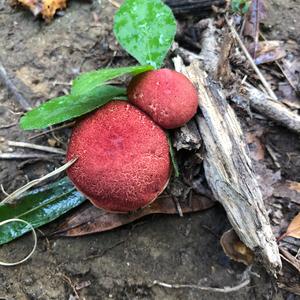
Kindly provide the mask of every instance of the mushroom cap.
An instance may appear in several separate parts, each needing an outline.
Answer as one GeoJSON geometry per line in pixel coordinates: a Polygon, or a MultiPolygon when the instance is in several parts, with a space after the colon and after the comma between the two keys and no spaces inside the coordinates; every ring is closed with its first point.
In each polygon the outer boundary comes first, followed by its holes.
{"type": "Polygon", "coordinates": [[[67,153],[67,161],[77,157],[77,161],[67,170],[67,174],[76,187],[97,207],[114,212],[126,212],[133,211],[146,206],[156,199],[166,186],[170,175],[170,167],[169,146],[166,133],[144,113],[126,101],[117,100],[109,103],[79,121],[73,130],[69,143],[67,153]]]}
{"type": "Polygon", "coordinates": [[[181,73],[168,69],[158,69],[140,74],[134,77],[129,84],[128,89],[128,97],[130,102],[145,112],[159,125],[164,128],[169,129],[180,127],[189,121],[196,113],[198,105],[198,95],[196,89],[188,78],[181,73]]]}

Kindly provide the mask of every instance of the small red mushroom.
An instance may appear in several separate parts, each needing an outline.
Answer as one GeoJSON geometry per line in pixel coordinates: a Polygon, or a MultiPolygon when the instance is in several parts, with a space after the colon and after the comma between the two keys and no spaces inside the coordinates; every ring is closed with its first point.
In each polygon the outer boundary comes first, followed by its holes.
{"type": "Polygon", "coordinates": [[[165,132],[144,113],[137,108],[125,101],[117,100],[107,104],[78,122],[73,130],[68,147],[67,160],[78,157],[77,161],[67,170],[67,174],[76,187],[97,207],[114,212],[126,212],[133,211],[146,206],[155,200],[167,185],[170,174],[169,144],[165,132]]]}
{"type": "Polygon", "coordinates": [[[196,89],[187,77],[182,74],[172,70],[166,69],[160,69],[158,70],[149,71],[135,76],[131,81],[128,88],[128,97],[130,102],[148,114],[157,124],[166,129],[171,129],[180,127],[189,121],[196,113],[198,105],[198,97],[196,89]]]}

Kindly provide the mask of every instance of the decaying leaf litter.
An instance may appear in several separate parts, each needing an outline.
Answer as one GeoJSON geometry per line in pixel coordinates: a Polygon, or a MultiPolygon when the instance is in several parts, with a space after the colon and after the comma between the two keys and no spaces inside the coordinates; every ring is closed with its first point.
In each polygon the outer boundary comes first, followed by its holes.
{"type": "MultiPolygon", "coordinates": [[[[288,145],[291,149],[291,153],[285,154],[284,159],[280,157],[280,153],[282,153],[280,142],[278,142],[278,136],[276,139],[276,133],[272,132],[272,128],[267,130],[267,135],[265,131],[266,124],[268,119],[262,120],[261,116],[257,115],[255,111],[253,113],[249,108],[249,103],[245,102],[243,98],[239,100],[239,97],[235,95],[230,95],[231,89],[227,98],[232,97],[233,101],[237,107],[243,118],[240,118],[240,120],[244,120],[246,114],[250,112],[252,115],[253,119],[247,121],[253,126],[249,132],[258,136],[259,140],[264,140],[260,148],[260,149],[264,148],[264,154],[267,159],[265,160],[270,160],[267,165],[270,169],[258,162],[257,167],[256,167],[256,163],[254,164],[257,169],[257,172],[261,178],[261,185],[266,194],[265,198],[266,197],[271,204],[270,206],[271,214],[274,213],[274,218],[271,219],[275,224],[279,222],[283,222],[284,219],[280,213],[282,214],[282,200],[286,206],[287,212],[291,214],[293,213],[293,209],[297,209],[297,207],[289,207],[291,201],[286,202],[286,196],[282,196],[289,193],[291,189],[283,187],[290,186],[281,179],[281,175],[291,180],[297,181],[297,175],[289,175],[289,167],[285,163],[287,160],[287,164],[291,164],[296,160],[294,152],[293,145],[288,145]],[[274,197],[269,188],[269,186],[266,186],[265,182],[269,182],[269,185],[272,185],[272,190],[274,185],[278,186],[278,190],[282,190],[279,197],[277,191],[277,198],[275,198],[275,204],[279,200],[279,204],[274,205],[273,200],[274,197]],[[275,206],[278,209],[274,209],[275,206]],[[274,166],[276,167],[274,171],[274,166]],[[278,171],[282,170],[282,172],[278,171]]],[[[272,66],[268,66],[266,70],[263,68],[264,75],[268,80],[274,87],[276,84],[276,79],[281,78],[277,70],[274,71],[272,66]],[[271,72],[275,79],[270,76],[268,72],[271,72]]],[[[247,70],[249,74],[246,83],[249,80],[254,86],[259,85],[256,74],[254,74],[250,67],[242,69],[242,62],[238,67],[234,69],[238,76],[241,69],[245,72],[247,70]]],[[[196,161],[200,166],[201,162],[199,163],[199,155],[193,158],[193,157],[188,160],[187,164],[188,166],[189,163],[193,165],[196,161]]],[[[209,190],[201,185],[197,185],[198,189],[207,194],[209,194],[209,190]]],[[[183,49],[178,48],[183,54],[185,58],[189,58],[191,54],[183,49]]],[[[190,174],[187,174],[187,178],[184,179],[191,181],[192,175],[190,174]]],[[[277,226],[277,230],[279,229],[281,233],[284,227],[280,224],[282,226],[277,226]]],[[[233,65],[234,65],[236,57],[233,57],[233,65]]],[[[254,150],[251,147],[253,143],[250,143],[250,150],[254,150]]],[[[285,132],[285,135],[289,135],[291,133],[285,132]]],[[[238,59],[243,59],[240,54],[238,59]]],[[[190,170],[187,165],[187,173],[190,170]]],[[[183,144],[181,140],[178,144],[183,144]]],[[[192,49],[193,51],[195,55],[195,49],[192,49]]],[[[248,60],[244,59],[244,63],[248,60]]],[[[197,133],[193,135],[197,137],[197,133]]],[[[241,124],[248,127],[248,123],[247,125],[241,124]]],[[[184,46],[188,49],[190,47],[184,46]]],[[[240,76],[241,79],[245,77],[240,76]]],[[[183,132],[182,134],[185,134],[184,129],[183,132]]],[[[288,101],[290,99],[284,99],[288,101]]],[[[193,125],[189,126],[193,128],[193,125]]],[[[289,143],[288,139],[286,142],[289,143]]],[[[259,155],[262,157],[262,154],[259,155]]],[[[178,133],[179,135],[182,133],[178,133]]],[[[237,77],[233,78],[236,79],[237,77]]]]}

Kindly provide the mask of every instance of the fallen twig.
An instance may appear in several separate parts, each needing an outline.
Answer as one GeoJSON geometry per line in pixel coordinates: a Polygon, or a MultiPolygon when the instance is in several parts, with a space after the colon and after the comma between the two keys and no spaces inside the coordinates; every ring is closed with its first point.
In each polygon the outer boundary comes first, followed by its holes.
{"type": "Polygon", "coordinates": [[[191,284],[171,284],[155,280],[153,281],[153,285],[156,285],[161,286],[167,288],[180,289],[185,288],[196,289],[206,291],[224,293],[228,293],[235,292],[245,287],[250,284],[250,279],[246,279],[246,280],[235,286],[230,286],[232,287],[226,286],[223,288],[218,288],[208,287],[191,284]]]}
{"type": "Polygon", "coordinates": [[[172,197],[172,198],[175,203],[178,213],[180,217],[183,217],[183,214],[182,209],[178,200],[176,197],[172,197]]]}
{"type": "Polygon", "coordinates": [[[116,243],[109,247],[103,250],[98,254],[88,256],[88,257],[83,258],[83,261],[87,261],[88,260],[97,258],[102,257],[108,252],[118,246],[126,242],[126,240],[122,240],[117,242],[116,243]]]}
{"type": "Polygon", "coordinates": [[[60,273],[56,275],[63,277],[62,278],[63,280],[69,284],[73,291],[75,295],[76,299],[80,299],[80,297],[77,291],[76,286],[69,277],[64,274],[60,273]]]}
{"type": "Polygon", "coordinates": [[[249,61],[251,66],[258,76],[269,95],[273,100],[277,101],[278,99],[277,97],[271,88],[269,84],[259,69],[256,65],[254,61],[244,44],[236,30],[229,20],[225,17],[226,22],[229,27],[230,30],[234,37],[237,41],[240,47],[244,53],[246,57],[249,61]]]}
{"type": "Polygon", "coordinates": [[[16,147],[27,148],[52,153],[58,154],[65,155],[65,151],[61,149],[56,148],[47,146],[38,145],[30,143],[13,141],[7,141],[8,146],[16,147]]]}
{"type": "Polygon", "coordinates": [[[272,147],[267,144],[265,144],[265,147],[273,161],[276,167],[279,169],[281,168],[281,166],[276,156],[276,154],[274,150],[273,151],[272,147]]]}
{"type": "Polygon", "coordinates": [[[49,156],[43,154],[35,153],[18,153],[14,152],[12,153],[0,153],[0,159],[6,160],[15,159],[31,159],[35,158],[42,159],[49,159],[49,156]]]}
{"type": "Polygon", "coordinates": [[[12,193],[4,199],[1,203],[2,204],[11,202],[19,197],[26,191],[36,185],[44,181],[49,178],[54,176],[62,172],[72,165],[77,159],[78,158],[74,158],[62,166],[49,173],[42,177],[31,181],[26,184],[17,190],[12,193]]]}
{"type": "MultiPolygon", "coordinates": [[[[6,196],[10,195],[5,191],[5,190],[2,183],[1,185],[0,183],[1,192],[6,196]]],[[[0,299],[1,299],[1,298],[0,297],[0,299]]]]}
{"type": "Polygon", "coordinates": [[[121,4],[120,5],[117,1],[111,0],[108,1],[115,7],[118,8],[120,8],[121,4]]]}
{"type": "Polygon", "coordinates": [[[58,130],[73,126],[74,124],[75,126],[76,121],[72,121],[72,122],[65,124],[62,125],[57,127],[51,128],[49,129],[34,135],[30,137],[29,136],[29,140],[31,140],[37,138],[46,134],[51,133],[58,130]]]}
{"type": "Polygon", "coordinates": [[[13,122],[8,124],[2,125],[1,124],[0,129],[6,129],[17,125],[19,123],[17,122],[13,122]]]}
{"type": "Polygon", "coordinates": [[[247,83],[245,83],[245,89],[247,97],[250,101],[250,106],[263,115],[264,115],[278,123],[286,127],[295,132],[300,133],[300,116],[295,112],[291,110],[286,106],[278,101],[274,101],[271,99],[264,93],[247,83]]]}
{"type": "Polygon", "coordinates": [[[228,6],[228,1],[224,0],[190,0],[186,1],[178,0],[166,0],[165,3],[169,6],[170,6],[175,15],[184,16],[184,17],[191,16],[200,16],[204,17],[208,15],[212,12],[219,9],[226,7],[227,4],[228,6]]]}
{"type": "Polygon", "coordinates": [[[31,110],[31,107],[27,100],[17,91],[17,89],[11,80],[8,76],[6,71],[4,67],[0,61],[0,80],[8,89],[14,96],[16,101],[18,102],[25,111],[27,111],[31,110]]]}

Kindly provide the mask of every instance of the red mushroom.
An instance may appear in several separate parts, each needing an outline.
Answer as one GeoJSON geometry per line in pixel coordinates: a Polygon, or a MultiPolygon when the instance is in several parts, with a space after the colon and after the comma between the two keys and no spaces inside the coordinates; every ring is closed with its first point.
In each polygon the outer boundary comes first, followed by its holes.
{"type": "Polygon", "coordinates": [[[198,96],[195,88],[188,78],[182,74],[172,70],[166,69],[158,69],[160,70],[149,71],[135,76],[130,83],[128,89],[128,97],[130,102],[145,112],[159,125],[164,128],[169,129],[180,127],[189,121],[196,113],[198,105],[198,96]]]}
{"type": "Polygon", "coordinates": [[[146,206],[156,199],[166,186],[170,175],[169,145],[165,132],[145,114],[127,102],[118,100],[111,102],[86,117],[77,123],[70,138],[67,154],[67,161],[77,157],[79,158],[67,171],[68,176],[78,189],[97,207],[114,212],[126,212],[133,211],[146,206]]]}

